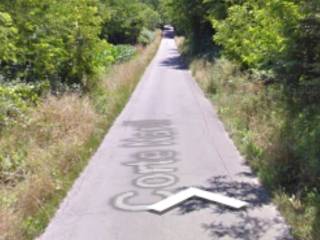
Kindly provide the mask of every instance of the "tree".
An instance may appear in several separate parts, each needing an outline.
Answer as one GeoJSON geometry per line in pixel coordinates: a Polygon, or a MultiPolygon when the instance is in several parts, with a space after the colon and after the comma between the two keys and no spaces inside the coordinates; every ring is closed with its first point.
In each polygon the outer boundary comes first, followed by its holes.
{"type": "Polygon", "coordinates": [[[153,29],[159,25],[160,17],[156,10],[157,1],[128,0],[19,0],[15,1],[7,0],[0,0],[0,38],[1,42],[0,51],[0,62],[1,66],[0,73],[7,81],[15,80],[25,82],[50,82],[52,87],[56,88],[65,85],[78,85],[85,87],[95,74],[102,71],[108,64],[113,63],[115,59],[113,47],[109,42],[115,44],[128,43],[133,44],[137,42],[139,36],[144,28],[153,29]]]}
{"type": "MultiPolygon", "coordinates": [[[[297,83],[307,86],[308,84],[310,88],[319,88],[315,85],[320,85],[320,78],[319,80],[320,72],[320,18],[319,14],[320,10],[320,2],[316,0],[312,0],[308,1],[301,1],[302,8],[304,15],[304,17],[299,23],[297,34],[293,40],[294,41],[289,55],[290,63],[291,63],[286,74],[289,78],[288,79],[288,83],[298,84],[297,83]]],[[[311,102],[315,100],[315,99],[319,99],[319,95],[318,91],[307,91],[309,96],[304,96],[307,98],[311,97],[311,102]]]]}
{"type": "Polygon", "coordinates": [[[141,2],[145,3],[147,5],[151,6],[153,9],[157,11],[158,9],[159,11],[160,0],[142,0],[141,2]]]}
{"type": "Polygon", "coordinates": [[[223,47],[224,53],[233,58],[239,60],[239,62],[252,67],[263,67],[273,65],[284,59],[288,50],[292,44],[292,40],[297,29],[298,23],[302,16],[299,6],[290,0],[277,0],[255,1],[249,0],[242,4],[235,4],[228,8],[228,13],[226,18],[221,20],[217,19],[214,15],[211,17],[214,29],[217,31],[213,38],[215,42],[223,47]]]}
{"type": "Polygon", "coordinates": [[[105,65],[112,61],[108,52],[110,46],[106,41],[99,38],[102,26],[102,18],[99,14],[98,4],[98,0],[32,0],[8,1],[4,0],[1,5],[12,17],[15,24],[15,32],[18,32],[16,39],[16,61],[13,63],[4,59],[3,64],[9,70],[5,73],[8,79],[15,79],[26,82],[45,81],[50,81],[52,86],[63,83],[68,84],[76,83],[85,86],[87,77],[95,74],[105,65]]]}
{"type": "Polygon", "coordinates": [[[110,42],[116,44],[122,43],[123,44],[131,44],[136,42],[141,31],[144,25],[144,20],[140,12],[142,9],[142,4],[137,0],[128,1],[126,0],[107,0],[105,3],[111,11],[110,20],[104,23],[102,35],[106,39],[110,42]]]}
{"type": "Polygon", "coordinates": [[[193,1],[185,0],[162,0],[160,3],[160,9],[166,22],[173,24],[179,34],[185,35],[188,39],[193,50],[198,51],[205,51],[209,48],[213,46],[212,40],[215,30],[212,25],[210,19],[213,17],[220,20],[227,18],[227,11],[230,6],[234,4],[243,2],[243,0],[197,0],[193,1]]]}
{"type": "Polygon", "coordinates": [[[10,14],[6,12],[0,12],[0,43],[1,41],[0,50],[0,61],[1,65],[2,63],[7,61],[14,62],[16,61],[16,49],[17,51],[16,43],[18,32],[13,23],[12,18],[10,14]]]}

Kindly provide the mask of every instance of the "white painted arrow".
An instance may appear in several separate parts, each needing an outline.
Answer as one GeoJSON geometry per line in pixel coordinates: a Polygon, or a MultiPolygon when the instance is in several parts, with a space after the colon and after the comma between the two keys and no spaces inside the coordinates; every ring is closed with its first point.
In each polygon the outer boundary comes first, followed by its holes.
{"type": "Polygon", "coordinates": [[[161,213],[175,206],[180,204],[185,201],[191,198],[199,198],[224,205],[235,209],[240,209],[245,207],[249,204],[246,202],[242,201],[232,198],[228,197],[218,194],[206,191],[196,188],[189,188],[185,190],[184,190],[165,199],[159,202],[154,204],[147,207],[147,210],[155,211],[156,212],[161,213]]]}

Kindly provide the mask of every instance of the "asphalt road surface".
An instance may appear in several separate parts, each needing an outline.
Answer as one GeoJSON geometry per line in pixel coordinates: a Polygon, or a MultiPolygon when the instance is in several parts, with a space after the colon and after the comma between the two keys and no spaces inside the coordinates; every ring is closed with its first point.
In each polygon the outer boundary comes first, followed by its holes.
{"type": "Polygon", "coordinates": [[[172,31],[167,30],[157,54],[145,73],[129,102],[108,133],[102,144],[61,205],[59,210],[40,239],[45,240],[212,240],[216,239],[275,240],[292,239],[289,234],[289,229],[263,188],[240,155],[228,136],[213,107],[199,88],[184,64],[177,50],[172,31]],[[155,203],[169,195],[191,186],[243,200],[249,202],[249,207],[241,210],[234,210],[196,199],[188,201],[161,215],[146,211],[146,206],[155,203]]]}

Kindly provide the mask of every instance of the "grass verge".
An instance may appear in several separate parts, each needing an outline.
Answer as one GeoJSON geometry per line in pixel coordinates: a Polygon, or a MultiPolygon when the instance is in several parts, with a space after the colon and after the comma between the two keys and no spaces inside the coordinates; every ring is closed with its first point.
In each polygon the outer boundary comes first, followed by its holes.
{"type": "MultiPolygon", "coordinates": [[[[288,105],[282,87],[277,84],[266,85],[259,74],[241,70],[239,65],[221,57],[192,56],[186,55],[187,61],[195,78],[204,91],[217,108],[218,113],[238,148],[248,161],[261,180],[269,190],[275,203],[288,222],[292,227],[292,233],[296,239],[307,240],[318,240],[320,235],[320,193],[316,184],[320,179],[314,171],[319,163],[312,154],[318,148],[317,141],[313,141],[318,126],[316,122],[310,120],[319,118],[319,112],[313,111],[308,119],[302,110],[296,115],[292,114],[292,106],[288,105]],[[315,167],[308,163],[314,163],[315,167]]],[[[177,38],[177,43],[182,52],[187,51],[187,45],[184,45],[183,38],[177,38]]],[[[206,54],[212,56],[215,54],[206,54]]]]}
{"type": "Polygon", "coordinates": [[[158,33],[156,38],[148,47],[138,47],[138,53],[134,58],[127,62],[112,66],[105,75],[97,79],[87,95],[67,94],[59,97],[49,96],[40,104],[27,113],[23,120],[11,127],[2,131],[0,138],[0,155],[2,163],[0,171],[0,240],[7,240],[34,239],[43,231],[54,214],[59,204],[64,197],[99,145],[106,132],[123,108],[147,66],[157,51],[161,37],[158,33]]]}

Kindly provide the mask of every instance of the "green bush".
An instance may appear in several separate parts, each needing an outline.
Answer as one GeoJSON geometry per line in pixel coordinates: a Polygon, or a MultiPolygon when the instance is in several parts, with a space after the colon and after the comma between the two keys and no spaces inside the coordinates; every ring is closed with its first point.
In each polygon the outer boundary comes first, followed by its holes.
{"type": "Polygon", "coordinates": [[[40,99],[40,96],[46,92],[48,88],[48,84],[44,83],[40,84],[31,84],[33,85],[25,84],[4,85],[0,85],[0,132],[2,128],[14,125],[16,121],[24,117],[24,113],[27,111],[30,106],[37,104],[40,99]]]}
{"type": "Polygon", "coordinates": [[[269,0],[265,1],[245,1],[244,4],[231,6],[228,10],[228,15],[226,19],[220,20],[212,16],[212,22],[216,32],[214,36],[214,41],[222,46],[224,53],[233,58],[238,60],[242,63],[254,67],[259,67],[277,63],[284,57],[289,48],[292,44],[293,37],[296,33],[299,21],[302,17],[299,5],[289,0],[269,0]]]}
{"type": "Polygon", "coordinates": [[[133,54],[133,50],[115,48],[109,43],[120,44],[136,44],[140,34],[144,27],[153,29],[160,24],[160,16],[155,9],[157,2],[153,2],[138,0],[68,0],[64,1],[56,0],[23,0],[19,1],[3,0],[0,3],[0,74],[6,81],[35,82],[49,81],[53,90],[56,91],[76,85],[82,89],[88,90],[94,83],[89,81],[96,81],[95,76],[102,72],[109,65],[116,62],[125,60],[129,55],[133,54]]]}
{"type": "MultiPolygon", "coordinates": [[[[88,80],[114,59],[107,55],[105,50],[111,47],[106,41],[99,38],[101,31],[103,18],[99,15],[98,0],[69,0],[63,1],[55,0],[45,1],[41,0],[5,1],[0,2],[0,9],[4,9],[8,14],[2,14],[0,21],[6,20],[6,26],[11,29],[12,34],[7,34],[7,38],[14,34],[15,41],[11,40],[6,49],[14,48],[17,56],[9,56],[6,54],[0,56],[1,66],[2,64],[1,73],[8,80],[18,80],[26,82],[46,81],[50,81],[53,86],[59,83],[71,84],[76,83],[85,86],[88,80]],[[12,21],[9,19],[11,14],[12,21]],[[14,23],[13,27],[10,26],[14,23]]],[[[3,30],[0,29],[0,40],[2,35],[3,30]]],[[[1,53],[5,51],[0,49],[1,53]]]]}
{"type": "Polygon", "coordinates": [[[144,21],[144,28],[146,28],[152,30],[153,30],[160,26],[161,22],[161,18],[159,13],[151,8],[146,6],[144,9],[140,14],[141,14],[144,21]]]}
{"type": "Polygon", "coordinates": [[[279,73],[279,77],[287,80],[283,82],[289,86],[287,93],[294,99],[299,99],[299,105],[308,105],[319,104],[320,84],[319,80],[320,72],[320,14],[319,16],[320,8],[320,2],[317,0],[310,0],[308,1],[302,1],[301,5],[304,12],[304,18],[300,21],[297,34],[291,47],[291,50],[288,55],[288,58],[285,64],[285,68],[280,69],[279,73]]]}
{"type": "Polygon", "coordinates": [[[147,2],[139,0],[133,0],[129,1],[125,0],[106,0],[105,2],[107,9],[109,9],[110,15],[108,19],[104,22],[103,27],[102,36],[110,42],[114,44],[136,44],[139,36],[144,27],[153,30],[158,27],[161,21],[161,18],[159,14],[155,9],[156,3],[147,2]]]}
{"type": "Polygon", "coordinates": [[[136,43],[138,37],[144,25],[144,21],[140,12],[143,8],[144,4],[141,3],[137,0],[128,1],[126,0],[109,0],[105,2],[110,10],[110,17],[108,21],[104,23],[102,34],[105,39],[114,44],[132,44],[136,43]]]}
{"type": "Polygon", "coordinates": [[[207,43],[208,39],[211,42],[213,31],[211,24],[208,17],[212,9],[219,6],[221,1],[210,1],[196,0],[192,1],[186,0],[163,0],[161,4],[162,5],[161,9],[167,22],[174,26],[178,34],[184,34],[189,40],[193,42],[193,46],[196,48],[201,48],[203,45],[203,43],[207,43]]]}
{"type": "Polygon", "coordinates": [[[17,28],[14,26],[11,15],[9,13],[0,11],[0,43],[1,41],[0,48],[0,59],[3,61],[7,61],[16,62],[16,56],[17,50],[16,43],[18,32],[17,28]]]}
{"type": "Polygon", "coordinates": [[[281,166],[284,171],[280,172],[277,178],[287,180],[282,182],[282,185],[291,187],[288,190],[298,193],[305,193],[313,190],[314,189],[320,189],[320,180],[319,182],[320,173],[320,111],[308,108],[305,109],[294,114],[290,113],[285,127],[282,133],[283,138],[282,140],[284,148],[290,153],[291,159],[289,162],[285,162],[285,166],[281,166]],[[286,169],[290,169],[290,171],[286,171],[286,169]]]}
{"type": "Polygon", "coordinates": [[[145,28],[141,31],[141,32],[138,39],[138,43],[143,45],[145,46],[152,42],[153,41],[155,37],[155,33],[145,28]]]}
{"type": "Polygon", "coordinates": [[[129,60],[137,53],[136,48],[130,45],[114,45],[112,49],[112,54],[114,58],[115,62],[116,63],[120,63],[125,62],[129,60]]]}
{"type": "Polygon", "coordinates": [[[25,172],[28,172],[27,167],[25,162],[26,154],[27,151],[23,148],[24,145],[20,143],[19,145],[17,142],[17,146],[4,146],[0,145],[0,183],[4,183],[13,185],[15,184],[24,178],[25,172]]]}

